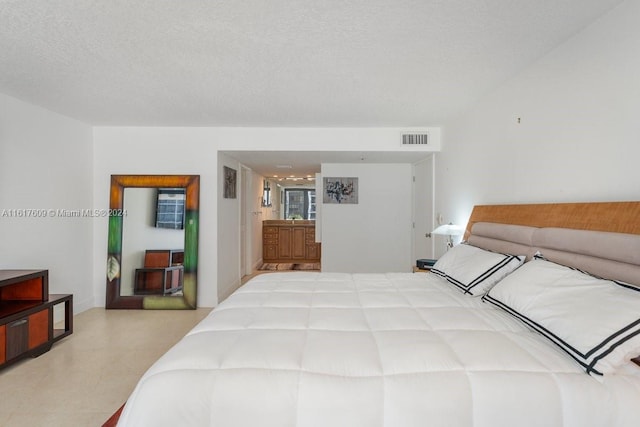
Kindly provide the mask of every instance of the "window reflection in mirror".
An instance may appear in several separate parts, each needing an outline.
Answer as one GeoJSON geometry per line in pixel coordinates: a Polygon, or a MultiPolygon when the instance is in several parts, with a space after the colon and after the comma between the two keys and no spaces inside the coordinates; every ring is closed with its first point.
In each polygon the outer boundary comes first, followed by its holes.
{"type": "Polygon", "coordinates": [[[285,219],[295,219],[316,220],[316,198],[315,189],[285,189],[284,194],[284,205],[285,219]]]}
{"type": "Polygon", "coordinates": [[[184,188],[157,188],[157,195],[155,225],[158,228],[164,228],[177,230],[184,229],[185,209],[186,192],[184,188]]]}

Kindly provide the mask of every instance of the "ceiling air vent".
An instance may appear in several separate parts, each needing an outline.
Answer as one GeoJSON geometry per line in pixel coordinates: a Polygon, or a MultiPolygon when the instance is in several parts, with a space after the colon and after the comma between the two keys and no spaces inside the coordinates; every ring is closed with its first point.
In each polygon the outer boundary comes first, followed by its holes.
{"type": "Polygon", "coordinates": [[[403,133],[402,136],[402,146],[409,145],[407,146],[416,145],[428,145],[428,133],[403,133]]]}

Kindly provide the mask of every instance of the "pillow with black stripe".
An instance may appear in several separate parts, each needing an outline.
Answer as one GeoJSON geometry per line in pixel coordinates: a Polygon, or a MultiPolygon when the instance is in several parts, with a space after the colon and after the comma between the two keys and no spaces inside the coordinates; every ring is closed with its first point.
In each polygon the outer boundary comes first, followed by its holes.
{"type": "Polygon", "coordinates": [[[474,296],[479,296],[484,294],[499,281],[520,266],[525,261],[525,256],[517,256],[498,253],[489,251],[467,244],[460,244],[450,249],[436,262],[431,271],[447,280],[466,294],[474,296]]]}
{"type": "Polygon", "coordinates": [[[612,373],[640,354],[640,289],[625,283],[599,278],[578,270],[551,262],[537,257],[523,266],[492,288],[483,299],[516,317],[526,324],[546,337],[577,361],[589,374],[598,375],[612,373]]]}

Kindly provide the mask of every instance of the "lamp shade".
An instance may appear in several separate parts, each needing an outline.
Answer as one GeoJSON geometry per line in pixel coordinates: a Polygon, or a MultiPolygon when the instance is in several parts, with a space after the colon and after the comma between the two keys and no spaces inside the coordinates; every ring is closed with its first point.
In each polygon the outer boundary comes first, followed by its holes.
{"type": "Polygon", "coordinates": [[[451,224],[445,224],[441,225],[432,231],[432,234],[454,236],[463,235],[465,231],[463,227],[457,225],[451,224]]]}

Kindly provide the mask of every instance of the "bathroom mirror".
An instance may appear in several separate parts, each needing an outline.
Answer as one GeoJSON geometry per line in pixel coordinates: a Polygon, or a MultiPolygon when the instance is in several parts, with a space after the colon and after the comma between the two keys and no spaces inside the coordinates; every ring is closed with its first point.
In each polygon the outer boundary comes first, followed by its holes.
{"type": "Polygon", "coordinates": [[[271,185],[269,181],[267,180],[263,180],[263,194],[261,200],[261,206],[264,207],[270,207],[272,206],[271,197],[271,185]]]}
{"type": "MultiPolygon", "coordinates": [[[[199,175],[111,175],[109,215],[106,298],[106,309],[195,309],[197,305],[198,214],[199,202],[199,175]],[[160,229],[172,228],[171,232],[178,232],[183,245],[173,237],[173,243],[168,243],[166,248],[159,249],[157,244],[146,251],[140,251],[140,265],[123,265],[123,246],[133,239],[130,231],[132,222],[127,224],[127,206],[137,206],[140,203],[127,203],[126,198],[137,197],[152,190],[154,207],[151,219],[148,214],[142,213],[160,229]],[[172,225],[161,224],[160,213],[167,211],[161,205],[168,201],[176,212],[170,220],[172,225]],[[135,288],[128,282],[129,274],[136,281],[135,288]],[[148,259],[153,259],[153,265],[145,265],[148,259]],[[159,263],[158,258],[164,260],[159,263]]],[[[127,256],[124,263],[131,262],[127,256]]],[[[131,212],[131,221],[136,213],[131,212]]]]}

